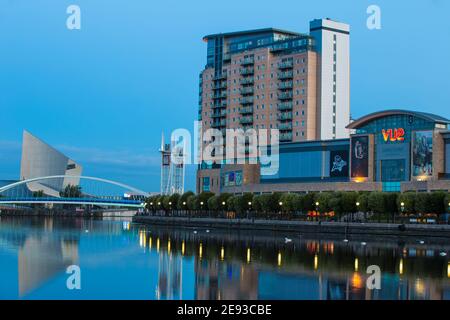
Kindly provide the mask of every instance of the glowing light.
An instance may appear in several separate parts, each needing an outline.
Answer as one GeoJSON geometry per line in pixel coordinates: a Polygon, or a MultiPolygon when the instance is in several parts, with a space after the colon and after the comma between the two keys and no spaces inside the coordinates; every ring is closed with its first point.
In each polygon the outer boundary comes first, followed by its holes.
{"type": "Polygon", "coordinates": [[[168,253],[170,253],[171,249],[171,243],[170,239],[168,240],[167,249],[168,253]]]}
{"type": "Polygon", "coordinates": [[[247,250],[247,263],[250,263],[251,259],[251,252],[249,247],[247,250]]]}
{"type": "Polygon", "coordinates": [[[314,259],[314,270],[317,270],[318,268],[318,256],[319,255],[315,254],[314,259]]]}
{"type": "Polygon", "coordinates": [[[225,202],[221,202],[223,203],[221,204],[225,206],[226,203],[225,202]]]}
{"type": "Polygon", "coordinates": [[[248,205],[251,206],[252,204],[252,202],[248,202],[248,205]]]}
{"type": "Polygon", "coordinates": [[[141,230],[139,233],[139,243],[140,247],[143,247],[143,233],[141,230]]]}
{"type": "Polygon", "coordinates": [[[399,266],[399,274],[402,275],[403,273],[403,259],[400,259],[399,266]]]}
{"type": "Polygon", "coordinates": [[[281,252],[278,252],[277,262],[278,266],[281,266],[282,264],[282,257],[281,252]]]}
{"type": "Polygon", "coordinates": [[[447,277],[450,278],[450,263],[449,261],[447,268],[447,277]]]}
{"type": "Polygon", "coordinates": [[[281,207],[283,204],[283,202],[280,201],[279,204],[281,207]]]}
{"type": "Polygon", "coordinates": [[[354,177],[352,180],[357,183],[361,183],[367,181],[367,178],[365,177],[354,177]]]}
{"type": "Polygon", "coordinates": [[[354,272],[351,281],[353,287],[356,288],[362,288],[363,286],[363,282],[361,276],[356,272],[354,272]]]}
{"type": "Polygon", "coordinates": [[[424,295],[425,293],[425,286],[422,280],[418,278],[415,282],[415,290],[418,295],[424,295]]]}
{"type": "Polygon", "coordinates": [[[201,260],[203,251],[202,247],[202,243],[200,243],[199,248],[199,257],[201,260]]]}
{"type": "Polygon", "coordinates": [[[224,258],[224,247],[221,247],[220,256],[220,258],[223,262],[224,258]]]}
{"type": "Polygon", "coordinates": [[[160,245],[160,240],[161,239],[157,238],[156,248],[158,253],[159,253],[160,245]]]}
{"type": "Polygon", "coordinates": [[[183,256],[185,253],[185,243],[183,239],[182,244],[181,250],[183,256]]]}
{"type": "Polygon", "coordinates": [[[152,237],[149,237],[149,249],[152,249],[152,237]]]}
{"type": "Polygon", "coordinates": [[[354,265],[355,272],[357,272],[359,268],[359,262],[358,258],[355,258],[354,265]]]}

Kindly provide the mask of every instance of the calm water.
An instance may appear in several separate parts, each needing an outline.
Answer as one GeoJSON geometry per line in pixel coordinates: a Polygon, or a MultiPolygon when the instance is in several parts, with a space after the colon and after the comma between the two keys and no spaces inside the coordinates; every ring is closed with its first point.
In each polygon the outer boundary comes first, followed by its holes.
{"type": "Polygon", "coordinates": [[[0,222],[0,299],[7,299],[371,299],[450,299],[450,269],[448,256],[442,256],[444,252],[450,254],[450,242],[425,240],[423,244],[416,240],[403,240],[361,239],[345,242],[341,239],[311,239],[299,234],[273,234],[269,232],[259,233],[197,229],[168,229],[161,227],[148,227],[132,224],[128,221],[37,218],[3,218],[0,222]],[[369,290],[365,288],[367,266],[376,264],[382,269],[381,290],[369,290]],[[81,269],[81,290],[68,290],[66,268],[71,265],[79,265],[81,269]],[[286,243],[285,236],[292,240],[286,243]]]}

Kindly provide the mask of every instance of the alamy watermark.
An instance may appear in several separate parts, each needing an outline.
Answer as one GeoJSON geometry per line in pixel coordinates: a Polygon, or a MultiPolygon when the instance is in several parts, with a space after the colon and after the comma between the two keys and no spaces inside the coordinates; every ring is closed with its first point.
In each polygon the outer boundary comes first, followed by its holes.
{"type": "Polygon", "coordinates": [[[177,129],[172,132],[171,137],[172,148],[171,153],[171,161],[175,164],[199,164],[203,163],[212,164],[255,164],[259,163],[261,166],[261,174],[266,175],[273,175],[277,173],[279,168],[279,150],[280,134],[278,129],[223,129],[209,128],[203,131],[201,122],[197,121],[194,124],[194,135],[193,140],[190,131],[186,129],[177,129]]]}

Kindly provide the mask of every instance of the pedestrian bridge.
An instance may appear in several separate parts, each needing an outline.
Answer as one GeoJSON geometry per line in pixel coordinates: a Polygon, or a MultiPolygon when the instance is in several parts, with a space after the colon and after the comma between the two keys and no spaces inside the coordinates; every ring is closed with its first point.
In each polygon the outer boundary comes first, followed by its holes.
{"type": "Polygon", "coordinates": [[[55,175],[19,181],[0,187],[0,205],[18,205],[22,206],[26,205],[51,204],[71,205],[75,206],[88,205],[103,207],[144,208],[144,199],[150,195],[146,192],[122,183],[96,177],[82,176],[55,175]]]}

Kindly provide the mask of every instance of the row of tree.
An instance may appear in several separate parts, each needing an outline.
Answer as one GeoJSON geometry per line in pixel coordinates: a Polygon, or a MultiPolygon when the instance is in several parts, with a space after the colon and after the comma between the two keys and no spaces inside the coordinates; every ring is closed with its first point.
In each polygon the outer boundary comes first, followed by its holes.
{"type": "Polygon", "coordinates": [[[297,212],[306,213],[312,211],[317,211],[322,213],[333,212],[337,214],[343,214],[361,212],[370,212],[382,214],[386,213],[395,214],[399,213],[412,214],[419,213],[426,214],[430,213],[441,214],[450,210],[450,194],[446,192],[417,193],[413,192],[402,193],[380,192],[328,192],[299,194],[295,193],[282,193],[260,194],[245,193],[241,195],[235,195],[224,193],[218,195],[208,192],[204,192],[197,195],[190,191],[181,195],[177,194],[169,195],[158,195],[150,197],[146,200],[146,209],[151,210],[196,210],[229,211],[240,213],[248,211],[254,211],[264,213],[284,212],[288,213],[297,212]]]}

